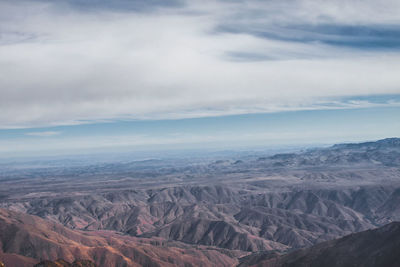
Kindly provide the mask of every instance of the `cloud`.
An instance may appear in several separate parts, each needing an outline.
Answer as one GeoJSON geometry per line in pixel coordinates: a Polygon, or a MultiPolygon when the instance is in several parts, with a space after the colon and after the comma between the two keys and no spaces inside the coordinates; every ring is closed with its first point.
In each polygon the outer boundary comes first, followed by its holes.
{"type": "Polygon", "coordinates": [[[400,49],[400,30],[397,25],[372,25],[368,26],[348,25],[296,25],[292,25],[269,27],[258,29],[259,25],[254,30],[251,24],[243,27],[239,25],[234,25],[219,27],[216,31],[238,34],[249,34],[261,38],[291,42],[308,43],[320,43],[335,46],[340,46],[368,50],[379,49],[396,50],[400,49]]]}
{"type": "Polygon", "coordinates": [[[58,131],[44,131],[42,132],[29,132],[24,135],[32,136],[45,137],[49,137],[59,135],[62,133],[58,131]]]}
{"type": "Polygon", "coordinates": [[[176,118],[319,108],[321,103],[335,103],[337,98],[386,94],[400,94],[399,84],[400,54],[397,49],[400,5],[398,1],[388,1],[383,5],[375,1],[200,1],[170,1],[151,1],[144,6],[143,1],[98,1],[90,6],[81,1],[1,1],[0,7],[0,128],[32,127],[86,123],[99,120],[176,118]]]}
{"type": "MultiPolygon", "coordinates": [[[[176,0],[149,0],[145,1],[139,0],[115,0],[111,1],[105,0],[93,0],[89,1],[85,0],[33,0],[29,2],[50,6],[51,8],[58,11],[69,10],[83,12],[115,11],[118,12],[151,12],[156,10],[160,8],[178,8],[184,5],[184,1],[176,0]]],[[[14,0],[4,0],[2,1],[12,3],[14,0]]]]}

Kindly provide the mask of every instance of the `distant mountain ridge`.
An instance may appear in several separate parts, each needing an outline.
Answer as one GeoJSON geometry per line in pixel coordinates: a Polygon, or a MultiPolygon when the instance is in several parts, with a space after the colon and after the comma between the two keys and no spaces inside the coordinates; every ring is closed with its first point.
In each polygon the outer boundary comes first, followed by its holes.
{"type": "Polygon", "coordinates": [[[265,158],[261,158],[265,163],[275,167],[294,167],[317,166],[326,166],[360,164],[380,164],[386,166],[400,166],[400,138],[389,138],[371,142],[356,143],[342,144],[337,144],[327,148],[319,148],[311,149],[301,153],[290,153],[278,154],[265,158]]]}
{"type": "Polygon", "coordinates": [[[354,143],[350,143],[336,144],[331,147],[333,149],[354,149],[365,148],[369,149],[386,148],[400,147],[400,138],[394,138],[387,138],[375,141],[366,142],[354,143]]]}

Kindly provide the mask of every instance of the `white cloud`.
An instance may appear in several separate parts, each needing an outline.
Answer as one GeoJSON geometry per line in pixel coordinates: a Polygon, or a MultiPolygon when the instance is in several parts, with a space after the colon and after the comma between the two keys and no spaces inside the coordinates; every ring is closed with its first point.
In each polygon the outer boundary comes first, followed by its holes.
{"type": "Polygon", "coordinates": [[[169,118],[218,115],[252,112],[271,112],[285,110],[315,108],[320,101],[344,96],[400,93],[399,84],[400,54],[396,52],[374,52],[335,47],[313,42],[309,43],[282,41],[254,36],[246,33],[213,32],[218,25],[233,21],[249,27],[293,23],[335,23],[358,24],[367,23],[378,24],[399,23],[400,4],[396,1],[387,1],[384,5],[375,1],[305,1],[246,1],[242,3],[223,1],[188,2],[187,8],[160,10],[148,13],[136,13],[101,10],[94,12],[70,9],[63,10],[48,2],[0,2],[0,128],[33,127],[53,125],[67,125],[96,120],[111,120],[117,118],[169,118]],[[268,56],[275,60],[236,62],[225,58],[232,52],[247,52],[268,56]],[[253,11],[265,12],[265,16],[248,16],[253,11]]]}
{"type": "Polygon", "coordinates": [[[26,135],[31,136],[45,137],[49,137],[59,135],[62,133],[58,131],[43,131],[41,132],[30,132],[26,133],[26,135]]]}

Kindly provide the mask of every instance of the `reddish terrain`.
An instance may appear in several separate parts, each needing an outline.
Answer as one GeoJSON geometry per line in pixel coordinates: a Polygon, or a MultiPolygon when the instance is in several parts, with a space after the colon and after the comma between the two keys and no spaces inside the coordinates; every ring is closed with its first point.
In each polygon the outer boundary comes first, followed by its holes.
{"type": "Polygon", "coordinates": [[[49,222],[38,217],[2,209],[0,209],[0,239],[1,249],[0,260],[8,266],[31,267],[42,259],[51,260],[62,259],[71,262],[77,259],[91,260],[100,266],[232,266],[236,264],[236,256],[234,251],[224,254],[223,250],[210,248],[194,247],[178,243],[174,244],[167,243],[160,239],[155,239],[135,238],[108,231],[96,231],[86,232],[69,229],[57,223],[49,222]]]}

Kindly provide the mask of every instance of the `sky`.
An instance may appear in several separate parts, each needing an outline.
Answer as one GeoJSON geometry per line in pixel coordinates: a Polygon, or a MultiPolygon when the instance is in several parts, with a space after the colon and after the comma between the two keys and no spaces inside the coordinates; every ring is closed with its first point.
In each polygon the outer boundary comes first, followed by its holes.
{"type": "Polygon", "coordinates": [[[34,153],[79,152],[84,150],[108,148],[146,149],[251,147],[290,144],[309,144],[372,140],[400,135],[400,2],[396,0],[379,1],[371,0],[275,0],[213,0],[193,1],[177,0],[90,0],[0,0],[0,156],[34,153]]]}

